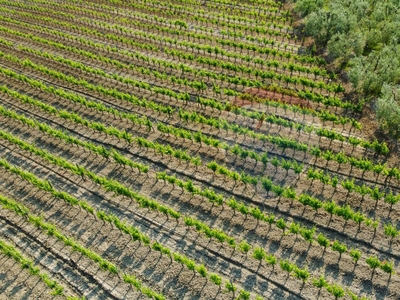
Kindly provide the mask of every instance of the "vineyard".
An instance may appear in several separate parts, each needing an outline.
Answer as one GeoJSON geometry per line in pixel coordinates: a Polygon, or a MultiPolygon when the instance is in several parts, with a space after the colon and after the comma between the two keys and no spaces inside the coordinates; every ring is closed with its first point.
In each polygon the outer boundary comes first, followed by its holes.
{"type": "Polygon", "coordinates": [[[392,146],[373,138],[364,115],[365,103],[346,97],[347,87],[326,65],[325,60],[307,53],[297,37],[289,5],[273,0],[136,0],[0,1],[0,299],[388,299],[400,299],[400,161],[392,146]]]}

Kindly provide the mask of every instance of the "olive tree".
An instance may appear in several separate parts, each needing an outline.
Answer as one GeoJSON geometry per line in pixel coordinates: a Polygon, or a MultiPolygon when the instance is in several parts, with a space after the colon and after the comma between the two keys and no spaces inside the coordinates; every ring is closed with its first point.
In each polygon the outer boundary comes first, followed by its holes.
{"type": "Polygon", "coordinates": [[[387,84],[383,84],[382,93],[381,97],[377,101],[377,117],[379,121],[381,127],[396,138],[400,137],[400,86],[396,86],[387,84]]]}
{"type": "Polygon", "coordinates": [[[332,5],[330,10],[323,9],[313,12],[306,17],[305,33],[313,37],[319,46],[325,47],[329,41],[334,35],[339,34],[348,34],[352,29],[356,27],[357,21],[356,17],[352,14],[344,7],[340,5],[332,5]]]}
{"type": "Polygon", "coordinates": [[[350,59],[361,55],[365,46],[365,35],[361,32],[352,32],[351,34],[339,33],[334,34],[328,42],[327,44],[327,48],[330,58],[334,59],[338,59],[342,65],[342,66],[346,66],[350,59]]]}
{"type": "Polygon", "coordinates": [[[356,90],[364,94],[374,95],[376,96],[380,94],[382,87],[384,83],[395,83],[400,77],[400,45],[385,45],[381,50],[372,51],[368,56],[359,56],[351,60],[351,68],[349,72],[349,78],[356,90]]]}
{"type": "Polygon", "coordinates": [[[325,0],[297,0],[294,8],[295,12],[299,14],[302,17],[304,17],[308,15],[313,12],[314,12],[323,7],[324,1],[325,0]]]}

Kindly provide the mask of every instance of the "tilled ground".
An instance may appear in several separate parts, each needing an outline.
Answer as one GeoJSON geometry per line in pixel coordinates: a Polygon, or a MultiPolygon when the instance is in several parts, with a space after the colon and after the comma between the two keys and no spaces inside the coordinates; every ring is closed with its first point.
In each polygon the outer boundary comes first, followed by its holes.
{"type": "MultiPolygon", "coordinates": [[[[374,200],[371,196],[350,192],[340,185],[335,187],[307,178],[307,170],[311,167],[343,180],[355,179],[356,183],[397,195],[400,190],[400,182],[396,179],[314,156],[308,152],[286,148],[242,134],[192,121],[185,122],[179,118],[178,110],[200,113],[206,117],[220,118],[263,134],[290,138],[305,144],[360,159],[368,159],[394,167],[399,160],[393,153],[387,158],[374,154],[372,150],[319,136],[314,132],[292,129],[266,122],[257,130],[258,120],[203,106],[195,102],[195,97],[218,98],[221,102],[234,101],[235,96],[219,95],[211,89],[213,83],[238,91],[244,90],[243,86],[171,70],[156,63],[133,58],[122,52],[110,52],[76,40],[60,39],[62,43],[133,65],[191,80],[204,80],[208,88],[200,93],[196,89],[132,69],[121,69],[104,61],[100,61],[26,37],[4,31],[4,39],[14,44],[0,43],[0,67],[42,82],[47,87],[60,88],[120,112],[145,116],[154,123],[152,129],[104,111],[77,103],[0,71],[0,82],[12,91],[32,98],[52,107],[52,112],[25,102],[9,93],[0,92],[0,159],[17,169],[0,167],[0,196],[17,201],[19,210],[3,203],[0,209],[0,240],[12,246],[64,289],[63,295],[53,296],[51,287],[12,258],[0,251],[0,299],[60,299],[64,296],[85,297],[89,299],[148,299],[147,289],[163,295],[167,299],[249,299],[255,299],[257,295],[267,299],[336,299],[327,289],[317,287],[315,281],[322,276],[330,284],[335,284],[359,297],[366,296],[372,299],[400,299],[400,293],[400,242],[397,236],[391,239],[385,233],[385,225],[399,223],[399,204],[390,205],[382,199],[374,200]],[[321,200],[348,206],[379,222],[376,228],[331,214],[321,208],[316,210],[297,201],[266,191],[260,183],[253,185],[234,180],[223,174],[216,174],[205,165],[214,161],[236,172],[256,177],[269,177],[274,184],[292,188],[298,195],[305,193],[321,200]],[[230,151],[158,131],[155,122],[184,129],[192,133],[200,132],[232,147],[236,145],[259,154],[304,164],[303,171],[298,174],[291,169],[238,156],[230,151]],[[64,57],[102,70],[110,76],[114,74],[178,92],[189,92],[191,99],[184,101],[87,72],[19,49],[18,45],[64,57]],[[26,60],[96,85],[134,95],[160,105],[172,107],[178,111],[168,115],[67,81],[21,63],[26,60]],[[201,159],[198,165],[89,127],[89,121],[104,125],[176,149],[201,159]],[[83,142],[117,151],[133,162],[150,167],[147,174],[45,132],[36,124],[46,124],[83,142]],[[178,185],[156,178],[161,171],[202,189],[210,189],[223,196],[223,203],[219,205],[178,185]],[[144,207],[135,198],[124,195],[122,189],[112,191],[106,188],[111,182],[180,213],[176,219],[154,207],[144,207]],[[86,203],[95,213],[91,213],[78,205],[74,205],[34,182],[17,175],[18,171],[31,173],[31,178],[48,181],[54,189],[86,203]],[[311,244],[303,236],[278,227],[277,219],[317,230],[311,244]],[[275,222],[259,221],[250,213],[231,208],[233,198],[250,209],[255,207],[266,215],[275,215],[275,222]],[[69,245],[33,222],[36,218],[55,226],[61,235],[78,242],[80,248],[69,245]],[[280,263],[286,260],[309,272],[310,277],[305,282],[283,270],[280,263]],[[379,268],[373,269],[367,264],[367,258],[376,255],[381,262],[394,262],[394,274],[388,274],[379,268]],[[200,221],[211,229],[224,233],[236,246],[209,235],[204,229],[189,224],[190,218],[200,221]],[[118,228],[121,223],[133,227],[149,238],[150,244],[133,239],[129,233],[118,228]],[[104,179],[102,184],[85,175],[80,175],[60,163],[61,159],[104,179]],[[256,259],[254,252],[259,247],[276,258],[275,264],[256,259]],[[90,252],[116,266],[117,272],[108,271],[96,260],[84,254],[90,252]],[[62,117],[62,109],[88,121],[81,123],[62,117]],[[348,250],[341,254],[330,247],[334,240],[346,245],[348,250]],[[332,243],[326,249],[315,240],[320,232],[332,243]],[[359,262],[353,262],[349,249],[359,249],[362,254],[359,262]],[[172,253],[185,255],[192,263],[182,263],[172,253]],[[141,284],[129,284],[126,275],[137,277],[141,284]],[[167,248],[172,254],[159,252],[156,242],[167,248]],[[114,223],[101,218],[103,213],[114,217],[114,223]],[[248,253],[240,248],[245,240],[251,249],[248,253]],[[221,283],[216,285],[210,273],[220,276],[221,283]],[[40,123],[22,122],[23,116],[40,123]],[[22,142],[47,152],[34,151],[22,142]],[[207,269],[207,276],[201,273],[201,265],[207,269]]],[[[93,7],[104,1],[93,1],[90,5],[83,2],[76,5],[93,11],[93,15],[62,6],[59,11],[39,12],[33,18],[34,9],[29,7],[3,5],[18,12],[3,14],[27,23],[36,21],[45,29],[54,23],[53,29],[105,45],[117,46],[121,50],[138,50],[133,45],[111,40],[107,34],[119,34],[118,30],[78,18],[92,16],[94,20],[112,23],[111,18],[101,17],[104,7],[93,7]],[[42,18],[47,16],[65,22],[72,22],[66,13],[76,14],[78,26],[87,28],[87,32],[42,18]]],[[[353,128],[321,121],[316,117],[258,103],[242,106],[243,110],[264,112],[317,128],[329,128],[340,134],[368,139],[367,134],[353,128]]],[[[176,63],[184,63],[191,67],[236,76],[235,72],[175,57],[162,52],[148,51],[149,56],[176,63]]],[[[58,34],[27,27],[2,18],[0,25],[15,30],[51,40],[58,40],[58,34]]],[[[119,17],[123,10],[127,17],[135,11],[122,3],[109,16],[119,17]]],[[[328,108],[320,104],[310,103],[312,109],[328,109],[336,114],[355,115],[343,109],[328,108]]],[[[235,59],[202,51],[196,54],[233,63],[235,59]]],[[[135,40],[160,47],[164,44],[154,37],[135,40]]],[[[118,24],[134,30],[143,30],[140,26],[116,20],[118,24]]],[[[163,24],[160,20],[149,18],[143,21],[146,25],[163,24]]],[[[39,2],[38,7],[53,9],[58,6],[39,2]]],[[[135,36],[120,32],[122,37],[134,40],[135,36]]],[[[178,51],[189,51],[186,46],[175,46],[178,51]]],[[[221,36],[215,30],[213,46],[221,36]]],[[[163,5],[151,2],[148,7],[159,8],[163,5]]],[[[159,30],[148,30],[154,36],[160,35],[159,30]]],[[[235,47],[225,45],[224,49],[235,52],[235,47]]],[[[289,74],[288,70],[280,69],[276,73],[289,74]]],[[[194,38],[181,37],[195,43],[199,41],[194,38]]],[[[172,32],[163,37],[177,38],[172,32]]],[[[305,77],[314,78],[312,74],[302,73],[305,77]]],[[[176,5],[181,1],[168,1],[176,5]]]]}

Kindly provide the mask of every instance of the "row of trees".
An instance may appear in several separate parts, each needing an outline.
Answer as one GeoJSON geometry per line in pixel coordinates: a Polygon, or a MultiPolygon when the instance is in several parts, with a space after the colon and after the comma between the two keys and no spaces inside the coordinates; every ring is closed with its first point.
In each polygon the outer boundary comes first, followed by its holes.
{"type": "Polygon", "coordinates": [[[357,0],[353,1],[337,0],[326,1],[320,0],[296,0],[295,10],[301,17],[305,17],[305,25],[304,30],[306,34],[313,37],[318,46],[327,50],[328,58],[336,61],[340,67],[348,71],[349,79],[356,91],[360,92],[365,97],[376,101],[376,111],[380,126],[390,134],[400,138],[400,22],[398,17],[400,10],[400,3],[395,0],[382,1],[368,0],[357,0]]]}

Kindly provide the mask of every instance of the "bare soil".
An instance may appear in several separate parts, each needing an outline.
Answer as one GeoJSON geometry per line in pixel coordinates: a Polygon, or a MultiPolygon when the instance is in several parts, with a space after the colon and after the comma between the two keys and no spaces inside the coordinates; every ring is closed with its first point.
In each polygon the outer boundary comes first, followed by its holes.
{"type": "MultiPolygon", "coordinates": [[[[36,3],[42,10],[5,4],[1,6],[21,13],[2,11],[2,15],[31,24],[41,25],[42,29],[15,24],[6,19],[0,20],[1,26],[71,46],[122,62],[179,78],[206,82],[207,88],[203,91],[130,68],[121,68],[109,62],[101,61],[37,40],[2,31],[2,37],[15,45],[0,44],[0,51],[86,81],[90,83],[145,98],[150,102],[176,109],[170,116],[142,106],[76,85],[12,61],[5,56],[0,56],[0,67],[24,74],[49,86],[62,89],[121,112],[127,112],[148,117],[155,125],[159,122],[194,133],[199,131],[230,146],[237,145],[257,153],[305,164],[300,175],[268,162],[264,165],[249,157],[244,159],[226,150],[158,131],[156,126],[151,130],[121,117],[73,102],[1,73],[0,80],[8,88],[57,108],[145,139],[185,151],[192,156],[199,156],[202,162],[200,166],[119,138],[60,117],[1,92],[0,104],[5,108],[62,131],[80,140],[118,151],[130,160],[150,167],[146,174],[72,144],[9,117],[0,115],[0,130],[105,178],[117,182],[142,196],[179,212],[182,216],[176,220],[154,209],[142,207],[135,199],[111,192],[88,177],[78,175],[4,139],[0,138],[0,158],[42,180],[48,180],[54,188],[85,202],[95,210],[111,214],[126,224],[134,227],[151,239],[150,246],[134,240],[115,226],[39,188],[0,166],[0,194],[14,200],[28,208],[31,213],[54,225],[64,234],[118,267],[119,273],[114,274],[104,270],[95,262],[29,223],[27,219],[4,207],[0,207],[0,239],[15,246],[19,251],[64,288],[66,295],[84,296],[88,299],[149,299],[122,279],[124,274],[134,275],[145,286],[169,299],[237,299],[241,290],[249,291],[252,299],[259,295],[266,299],[335,299],[327,290],[313,285],[313,280],[323,276],[331,284],[337,284],[361,297],[366,296],[371,299],[400,299],[400,239],[385,236],[385,224],[397,225],[400,220],[400,203],[393,205],[353,192],[349,193],[339,184],[336,188],[308,178],[306,171],[311,167],[343,180],[354,179],[357,184],[379,189],[387,193],[400,194],[400,181],[353,167],[313,156],[307,152],[284,149],[275,144],[252,138],[248,135],[191,121],[183,122],[176,111],[196,112],[208,118],[223,119],[233,125],[239,125],[262,134],[290,138],[308,145],[357,158],[399,167],[400,162],[395,143],[390,144],[391,153],[386,157],[376,155],[370,150],[305,132],[203,106],[196,102],[196,97],[216,99],[222,103],[228,102],[250,112],[258,111],[317,128],[329,128],[345,136],[385,140],[373,119],[373,111],[366,106],[362,117],[356,116],[364,126],[362,130],[322,121],[316,117],[216,93],[212,88],[214,84],[265,99],[316,110],[323,108],[337,114],[350,115],[348,111],[336,108],[330,108],[295,97],[231,83],[162,66],[151,59],[155,58],[201,70],[210,70],[231,78],[236,76],[255,77],[168,54],[162,50],[167,47],[194,55],[266,70],[270,68],[220,54],[160,41],[160,37],[200,44],[205,43],[190,34],[205,33],[206,26],[214,29],[210,45],[232,52],[285,63],[293,60],[222,44],[219,39],[229,39],[219,31],[224,26],[202,21],[193,22],[191,10],[180,17],[190,25],[186,29],[174,23],[177,16],[137,9],[152,16],[146,19],[138,15],[129,3],[112,4],[108,1],[97,0],[65,7],[61,2],[36,3]],[[315,210],[296,201],[265,191],[261,184],[254,185],[237,182],[223,174],[216,174],[205,165],[213,160],[235,172],[271,178],[274,184],[293,188],[297,194],[306,193],[326,202],[330,201],[350,207],[379,222],[377,229],[328,213],[322,209],[315,210]],[[111,75],[116,74],[161,88],[169,88],[178,93],[188,92],[191,98],[187,102],[75,68],[47,58],[22,51],[18,45],[61,56],[102,70],[111,75]],[[264,214],[309,228],[315,227],[316,231],[313,242],[306,241],[300,234],[294,234],[231,208],[227,203],[232,197],[250,208],[256,207],[264,214]],[[193,270],[150,247],[155,240],[174,253],[180,253],[223,279],[220,286],[193,270]],[[224,203],[218,206],[205,197],[195,195],[176,185],[157,179],[157,172],[164,172],[203,189],[211,189],[223,196],[224,203]],[[185,217],[194,218],[234,239],[237,245],[244,240],[253,248],[248,254],[185,223],[185,217]],[[320,232],[332,241],[338,241],[363,253],[356,264],[347,250],[341,255],[330,247],[323,248],[314,240],[320,232]],[[311,277],[304,282],[282,270],[278,262],[286,259],[309,272],[311,277]],[[395,274],[389,274],[380,269],[372,270],[365,260],[374,254],[382,261],[394,262],[395,274]],[[252,252],[256,246],[278,258],[276,266],[255,259],[252,252]],[[114,34],[136,42],[156,46],[161,50],[146,50],[140,46],[112,39],[106,34],[114,34]],[[159,30],[157,26],[188,31],[188,36],[159,30]],[[148,61],[129,55],[125,51],[140,53],[149,57],[148,61]],[[123,17],[143,21],[144,26],[123,21],[123,17]],[[236,285],[236,292],[229,292],[225,285],[228,281],[236,285]],[[116,24],[138,32],[128,33],[115,28],[116,24]],[[115,10],[110,11],[99,4],[114,5],[115,10]],[[168,19],[171,24],[155,19],[153,15],[168,19]],[[63,38],[63,32],[82,39],[63,38]],[[49,17],[60,22],[38,19],[34,17],[49,17]],[[109,26],[99,25],[92,21],[106,22],[109,26]],[[117,47],[118,51],[107,50],[106,46],[117,47]],[[55,29],[62,33],[48,32],[44,29],[55,29]],[[64,21],[80,27],[70,27],[64,21]]],[[[11,259],[0,253],[0,299],[53,299],[50,288],[11,259]]],[[[218,3],[219,7],[201,6],[205,11],[214,14],[220,13],[220,7],[230,8],[218,3]]],[[[148,9],[164,7],[165,3],[149,1],[148,9]]],[[[300,43],[285,37],[287,43],[299,49],[300,43]]],[[[252,22],[237,21],[237,24],[255,24],[259,21],[255,15],[252,22]]],[[[284,68],[273,68],[279,74],[291,74],[284,68]]],[[[248,11],[249,7],[237,2],[235,7],[248,11]]],[[[230,39],[258,45],[239,37],[230,39]]],[[[311,74],[295,73],[295,76],[315,77],[311,74]]],[[[173,5],[184,5],[181,1],[169,0],[173,5]]],[[[246,35],[264,36],[247,31],[246,35]]],[[[283,37],[276,37],[277,44],[282,42],[283,37]]]]}
{"type": "Polygon", "coordinates": [[[284,103],[295,106],[298,106],[302,108],[307,108],[311,109],[312,107],[309,101],[293,96],[291,96],[279,93],[269,91],[264,89],[254,88],[249,88],[244,90],[244,94],[248,94],[254,97],[262,99],[266,99],[284,103]]]}

